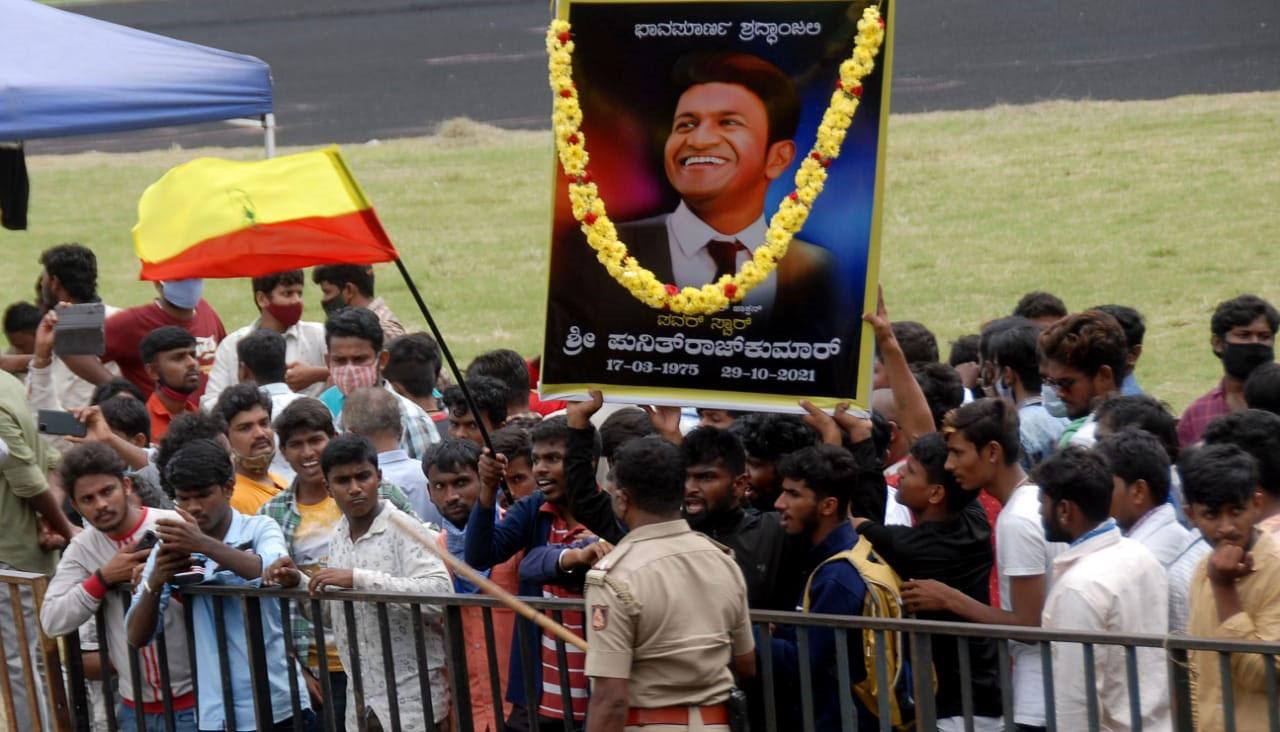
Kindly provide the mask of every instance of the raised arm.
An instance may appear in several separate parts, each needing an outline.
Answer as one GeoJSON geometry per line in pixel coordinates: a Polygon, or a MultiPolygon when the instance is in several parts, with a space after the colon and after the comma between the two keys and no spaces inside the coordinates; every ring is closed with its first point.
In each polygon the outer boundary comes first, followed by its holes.
{"type": "Polygon", "coordinates": [[[937,431],[928,403],[911,370],[899,343],[893,333],[882,291],[878,294],[876,314],[864,314],[863,320],[873,328],[879,353],[892,391],[899,424],[910,442],[925,434],[937,431]]]}

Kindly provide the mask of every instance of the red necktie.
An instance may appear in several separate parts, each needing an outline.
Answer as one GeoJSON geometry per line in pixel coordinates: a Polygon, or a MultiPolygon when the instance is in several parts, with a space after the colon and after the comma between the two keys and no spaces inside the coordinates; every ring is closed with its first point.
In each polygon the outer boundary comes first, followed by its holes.
{"type": "Polygon", "coordinates": [[[737,254],[739,250],[746,250],[745,246],[738,241],[713,240],[706,245],[706,249],[711,256],[716,266],[716,271],[712,281],[717,281],[724,275],[734,276],[737,271],[737,254]]]}

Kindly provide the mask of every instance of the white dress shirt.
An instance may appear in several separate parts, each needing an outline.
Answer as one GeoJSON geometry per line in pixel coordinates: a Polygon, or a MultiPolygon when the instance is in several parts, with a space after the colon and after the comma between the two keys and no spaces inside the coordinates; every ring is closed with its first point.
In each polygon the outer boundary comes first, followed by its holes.
{"type": "MultiPolygon", "coordinates": [[[[260,327],[260,319],[231,333],[218,343],[213,364],[209,373],[205,390],[200,401],[200,408],[205,411],[211,410],[223,390],[239,382],[239,362],[237,347],[239,341],[260,327]]],[[[311,366],[324,366],[327,350],[323,323],[300,321],[287,329],[283,334],[286,344],[286,364],[295,362],[311,366]]],[[[316,397],[327,387],[322,380],[303,390],[301,395],[316,397]]]]}
{"type": "Polygon", "coordinates": [[[1187,545],[1190,532],[1178,523],[1174,507],[1166,502],[1151,510],[1131,526],[1126,533],[1127,537],[1144,545],[1166,570],[1180,554],[1187,545]]]}
{"type": "MultiPolygon", "coordinates": [[[[1138,542],[1122,537],[1113,520],[1109,521],[1082,537],[1053,560],[1053,583],[1046,597],[1041,626],[1047,629],[1078,630],[1106,633],[1166,635],[1168,625],[1166,573],[1154,556],[1138,542]]],[[[1126,732],[1131,729],[1125,649],[1118,645],[1094,645],[1095,689],[1085,688],[1083,645],[1076,643],[1052,643],[1053,673],[1058,730],[1088,730],[1087,695],[1097,693],[1099,730],[1126,732]]],[[[1165,657],[1160,648],[1139,648],[1135,654],[1143,731],[1154,732],[1172,729],[1165,657]]]]}
{"type": "MultiPolygon", "coordinates": [[[[668,236],[674,283],[677,287],[699,287],[714,282],[717,266],[706,246],[713,239],[740,242],[746,249],[739,249],[735,258],[738,269],[751,259],[755,251],[764,245],[768,227],[763,214],[742,231],[731,233],[719,232],[694,214],[683,201],[667,219],[668,236]]],[[[743,304],[763,306],[766,313],[775,300],[777,277],[772,273],[763,283],[753,289],[743,300],[743,304]]]]}
{"type": "Polygon", "coordinates": [[[427,479],[424,473],[422,461],[411,459],[403,448],[378,453],[378,459],[383,481],[394,485],[399,488],[420,518],[426,523],[439,527],[443,526],[443,518],[429,496],[427,479]]]}

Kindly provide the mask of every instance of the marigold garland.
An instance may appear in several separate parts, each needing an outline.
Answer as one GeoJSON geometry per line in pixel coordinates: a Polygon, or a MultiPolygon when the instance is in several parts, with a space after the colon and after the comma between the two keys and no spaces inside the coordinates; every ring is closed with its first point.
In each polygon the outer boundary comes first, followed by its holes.
{"type": "Polygon", "coordinates": [[[787,253],[790,242],[803,226],[824,185],[829,165],[838,155],[862,94],[862,79],[870,74],[884,38],[884,23],[875,5],[866,8],[857,24],[858,31],[852,56],[840,64],[840,77],[818,129],[815,144],[795,174],[795,189],[785,198],[771,219],[764,243],[735,275],[724,275],[714,283],[681,289],[660,280],[628,253],[626,245],[622,243],[587,168],[589,158],[581,126],[582,112],[572,76],[573,41],[569,22],[553,19],[547,33],[550,84],[554,94],[553,128],[559,160],[568,181],[573,214],[607,272],[641,302],[654,308],[685,315],[711,315],[744,298],[753,288],[763,282],[787,253]]]}

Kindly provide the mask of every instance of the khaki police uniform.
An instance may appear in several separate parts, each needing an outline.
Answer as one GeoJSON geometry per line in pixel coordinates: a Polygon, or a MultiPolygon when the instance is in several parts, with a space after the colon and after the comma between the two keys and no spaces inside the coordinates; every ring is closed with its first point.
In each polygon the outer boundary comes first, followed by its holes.
{"type": "Polygon", "coordinates": [[[728,730],[726,703],[733,685],[730,659],[754,650],[745,583],[739,568],[724,547],[693,531],[683,519],[636,528],[586,574],[586,605],[590,632],[585,671],[588,676],[628,679],[629,713],[626,729],[647,732],[728,730]],[[651,722],[687,716],[687,722],[676,724],[651,722]]]}

